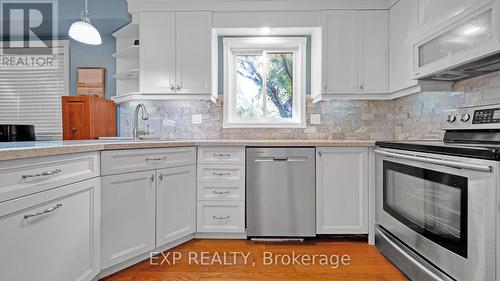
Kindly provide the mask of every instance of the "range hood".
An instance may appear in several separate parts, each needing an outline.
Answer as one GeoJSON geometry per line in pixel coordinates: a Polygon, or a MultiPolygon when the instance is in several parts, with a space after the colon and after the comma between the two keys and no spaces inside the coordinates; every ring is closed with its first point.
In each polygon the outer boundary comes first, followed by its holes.
{"type": "Polygon", "coordinates": [[[422,78],[418,80],[444,81],[450,81],[454,82],[471,78],[495,72],[500,70],[500,52],[473,61],[450,69],[439,72],[430,76],[422,78]]]}

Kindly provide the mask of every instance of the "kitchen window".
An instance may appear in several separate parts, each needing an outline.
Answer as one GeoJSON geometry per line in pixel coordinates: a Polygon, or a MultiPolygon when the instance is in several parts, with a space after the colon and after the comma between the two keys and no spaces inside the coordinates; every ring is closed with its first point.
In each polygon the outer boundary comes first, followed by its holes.
{"type": "Polygon", "coordinates": [[[305,83],[306,76],[305,72],[306,48],[307,39],[303,37],[248,37],[244,38],[224,38],[224,123],[224,128],[305,128],[305,83]]]}

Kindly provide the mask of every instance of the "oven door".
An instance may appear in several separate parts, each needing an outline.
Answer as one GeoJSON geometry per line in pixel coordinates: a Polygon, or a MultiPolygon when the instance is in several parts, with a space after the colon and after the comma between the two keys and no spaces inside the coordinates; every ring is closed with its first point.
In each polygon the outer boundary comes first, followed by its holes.
{"type": "Polygon", "coordinates": [[[377,148],[376,156],[376,220],[380,226],[449,276],[457,280],[495,280],[495,222],[496,178],[497,162],[483,160],[377,148]]]}

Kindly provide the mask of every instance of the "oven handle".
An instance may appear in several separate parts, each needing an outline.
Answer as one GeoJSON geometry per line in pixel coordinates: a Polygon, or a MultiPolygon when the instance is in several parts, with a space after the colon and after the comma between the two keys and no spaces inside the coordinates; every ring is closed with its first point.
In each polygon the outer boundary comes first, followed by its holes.
{"type": "Polygon", "coordinates": [[[478,165],[474,164],[469,164],[460,162],[444,160],[415,156],[397,153],[384,151],[383,150],[375,149],[375,153],[390,157],[398,158],[407,160],[411,160],[420,162],[433,164],[453,167],[456,168],[471,170],[485,172],[489,173],[493,171],[491,166],[478,165]]]}

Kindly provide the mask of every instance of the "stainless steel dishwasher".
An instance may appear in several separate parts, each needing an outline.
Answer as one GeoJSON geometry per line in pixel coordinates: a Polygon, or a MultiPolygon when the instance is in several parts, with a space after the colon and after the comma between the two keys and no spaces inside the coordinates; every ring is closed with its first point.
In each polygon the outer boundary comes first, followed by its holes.
{"type": "Polygon", "coordinates": [[[247,202],[246,207],[247,221],[247,237],[314,237],[316,232],[315,171],[315,148],[247,148],[246,153],[247,164],[246,177],[247,202]]]}

